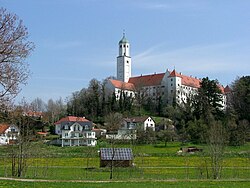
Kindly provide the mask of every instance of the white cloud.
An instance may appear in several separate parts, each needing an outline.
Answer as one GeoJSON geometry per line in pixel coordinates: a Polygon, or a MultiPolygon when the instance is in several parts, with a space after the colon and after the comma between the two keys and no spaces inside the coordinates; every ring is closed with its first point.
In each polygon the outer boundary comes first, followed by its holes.
{"type": "Polygon", "coordinates": [[[247,74],[250,69],[250,55],[247,53],[239,53],[240,50],[236,51],[235,49],[243,48],[242,51],[246,51],[244,45],[237,43],[221,43],[219,44],[203,45],[186,47],[170,51],[164,50],[166,47],[155,48],[151,48],[141,53],[136,55],[133,59],[133,74],[136,75],[152,73],[157,72],[165,72],[168,67],[171,70],[175,68],[178,71],[183,72],[183,74],[190,74],[194,76],[205,76],[214,75],[220,78],[223,74],[227,75],[231,75],[231,79],[235,78],[238,74],[247,74]]]}
{"type": "Polygon", "coordinates": [[[144,9],[153,10],[161,10],[176,11],[180,11],[187,10],[191,11],[195,10],[199,10],[202,8],[206,7],[205,2],[199,1],[199,2],[191,0],[187,1],[188,0],[180,1],[176,2],[178,1],[171,2],[155,0],[153,1],[146,1],[145,0],[141,1],[133,2],[136,7],[144,9]]]}

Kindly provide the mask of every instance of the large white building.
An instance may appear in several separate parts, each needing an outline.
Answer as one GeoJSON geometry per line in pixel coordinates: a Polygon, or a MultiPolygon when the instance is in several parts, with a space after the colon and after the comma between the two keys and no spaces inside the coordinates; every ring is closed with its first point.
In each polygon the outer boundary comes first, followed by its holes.
{"type": "MultiPolygon", "coordinates": [[[[132,77],[131,74],[131,65],[130,48],[130,44],[123,33],[123,38],[119,42],[119,55],[117,58],[117,79],[110,79],[107,84],[107,87],[110,91],[115,93],[117,99],[119,99],[121,92],[123,92],[128,96],[134,97],[138,90],[146,96],[151,96],[154,100],[161,96],[162,100],[171,105],[174,101],[179,104],[187,101],[187,98],[195,93],[200,86],[201,80],[195,77],[183,75],[182,73],[179,73],[175,70],[170,71],[169,69],[162,73],[156,73],[148,75],[144,75],[132,77]]],[[[222,92],[223,98],[223,105],[225,108],[226,102],[226,94],[229,90],[228,85],[225,89],[223,86],[218,86],[222,92]]]]}
{"type": "Polygon", "coordinates": [[[83,117],[68,116],[66,117],[61,119],[55,123],[55,133],[59,135],[60,135],[61,145],[62,147],[67,146],[84,146],[82,145],[89,146],[94,146],[97,144],[96,139],[95,133],[93,130],[92,122],[83,117]]]}

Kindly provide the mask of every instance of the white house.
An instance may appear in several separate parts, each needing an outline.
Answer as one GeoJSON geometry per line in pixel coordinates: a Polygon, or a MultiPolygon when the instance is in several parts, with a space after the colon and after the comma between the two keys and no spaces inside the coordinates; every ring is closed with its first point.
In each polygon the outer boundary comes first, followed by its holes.
{"type": "Polygon", "coordinates": [[[154,131],[155,131],[155,121],[150,117],[146,116],[144,117],[138,117],[124,118],[123,122],[121,126],[118,130],[117,134],[107,134],[106,137],[108,139],[120,139],[127,140],[136,139],[136,131],[140,129],[144,131],[145,131],[150,128],[151,129],[154,131]]]}
{"type": "Polygon", "coordinates": [[[149,128],[153,130],[154,132],[155,130],[155,122],[151,117],[147,116],[143,117],[137,117],[125,118],[124,121],[122,128],[123,129],[141,129],[145,131],[149,128]]]}
{"type": "MultiPolygon", "coordinates": [[[[119,41],[119,55],[117,58],[117,79],[110,79],[105,87],[111,92],[115,94],[117,101],[120,97],[121,92],[123,92],[128,96],[134,97],[138,93],[142,94],[143,93],[145,97],[150,96],[155,101],[159,96],[165,103],[171,104],[174,102],[181,104],[186,102],[188,97],[196,93],[200,86],[201,80],[195,77],[191,76],[187,76],[177,72],[175,69],[171,72],[168,68],[165,72],[161,73],[157,73],[146,75],[137,76],[131,77],[131,64],[130,49],[130,45],[128,41],[125,37],[123,34],[123,38],[119,41]]],[[[227,90],[222,85],[218,85],[222,93],[223,102],[222,103],[223,107],[227,106],[226,105],[226,94],[227,90]]]]}
{"type": "Polygon", "coordinates": [[[17,143],[16,142],[18,138],[19,133],[20,134],[19,128],[17,126],[13,125],[4,124],[0,124],[0,145],[5,145],[17,143]]]}
{"type": "Polygon", "coordinates": [[[61,145],[62,147],[67,146],[83,146],[81,145],[89,146],[93,146],[97,145],[95,132],[91,129],[93,128],[92,122],[83,117],[68,116],[66,117],[61,119],[57,122],[55,124],[55,133],[61,136],[61,145]]]}

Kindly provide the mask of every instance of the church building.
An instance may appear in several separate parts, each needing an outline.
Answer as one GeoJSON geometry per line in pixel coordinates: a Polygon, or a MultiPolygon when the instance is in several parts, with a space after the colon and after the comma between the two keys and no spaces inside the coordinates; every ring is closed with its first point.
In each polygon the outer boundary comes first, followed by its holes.
{"type": "MultiPolygon", "coordinates": [[[[160,73],[156,73],[148,75],[132,76],[131,72],[132,68],[131,67],[130,46],[129,42],[126,38],[124,33],[122,38],[119,42],[119,54],[117,58],[117,75],[116,79],[109,79],[107,84],[107,88],[112,92],[114,92],[117,100],[121,97],[121,92],[125,92],[126,96],[134,97],[138,92],[143,93],[145,97],[150,96],[155,101],[159,96],[165,102],[171,105],[174,101],[179,104],[187,101],[187,98],[196,93],[200,85],[201,79],[195,77],[183,75],[182,73],[178,73],[175,69],[171,71],[168,69],[164,72],[160,73]]],[[[226,93],[229,91],[222,86],[219,86],[222,92],[223,98],[223,104],[224,108],[226,104],[226,93]]]]}

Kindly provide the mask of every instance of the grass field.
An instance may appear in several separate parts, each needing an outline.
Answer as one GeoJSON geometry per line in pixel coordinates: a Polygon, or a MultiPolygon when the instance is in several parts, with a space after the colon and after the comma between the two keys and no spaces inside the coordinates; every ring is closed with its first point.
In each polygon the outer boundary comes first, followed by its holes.
{"type": "MultiPolygon", "coordinates": [[[[127,183],[123,182],[117,183],[115,182],[102,184],[98,183],[74,182],[74,187],[106,187],[115,187],[119,185],[120,188],[125,187],[168,187],[166,186],[176,187],[249,187],[250,175],[250,143],[240,147],[227,147],[225,152],[223,169],[221,178],[226,180],[222,182],[212,181],[206,181],[211,177],[210,160],[207,154],[207,149],[205,145],[196,145],[197,147],[205,149],[203,153],[180,155],[176,154],[180,147],[187,147],[191,144],[182,145],[181,143],[169,143],[165,148],[164,144],[150,145],[141,145],[137,146],[131,145],[118,145],[118,147],[128,147],[132,148],[135,156],[134,161],[136,167],[128,168],[114,168],[114,181],[130,181],[127,183]],[[237,181],[230,182],[232,179],[237,181]],[[130,182],[132,181],[140,181],[138,182],[130,182]],[[150,181],[154,182],[152,185],[150,181]]],[[[98,151],[100,147],[108,147],[108,143],[102,143],[98,146],[93,148],[83,147],[63,147],[49,146],[37,143],[40,152],[37,156],[29,158],[28,162],[28,168],[26,174],[21,178],[34,179],[42,179],[62,181],[105,181],[109,180],[109,168],[99,168],[99,164],[98,151]]],[[[69,182],[22,182],[7,180],[0,180],[0,187],[63,187],[71,186],[69,182]]],[[[0,177],[11,177],[11,160],[5,157],[7,147],[0,147],[0,177]]]]}

